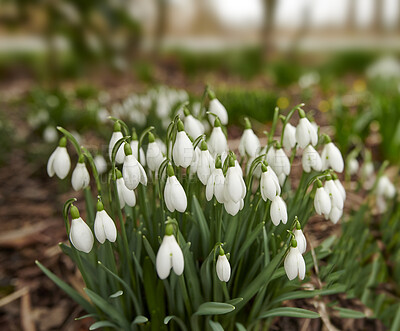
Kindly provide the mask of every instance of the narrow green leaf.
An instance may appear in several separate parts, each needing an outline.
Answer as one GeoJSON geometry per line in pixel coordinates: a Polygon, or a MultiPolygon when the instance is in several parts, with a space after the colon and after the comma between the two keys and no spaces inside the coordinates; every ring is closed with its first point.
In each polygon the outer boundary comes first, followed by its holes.
{"type": "Polygon", "coordinates": [[[149,242],[145,236],[142,236],[143,240],[143,242],[145,249],[153,264],[155,265],[155,263],[156,257],[154,252],[149,242]]]}
{"type": "Polygon", "coordinates": [[[75,321],[82,320],[88,318],[96,318],[99,316],[96,314],[87,314],[80,317],[76,318],[75,317],[75,321]]]}
{"type": "Polygon", "coordinates": [[[194,315],[219,315],[228,313],[234,310],[235,310],[235,306],[232,305],[227,303],[215,302],[208,302],[201,304],[198,309],[194,315]]]}
{"type": "Polygon", "coordinates": [[[137,315],[131,324],[132,325],[147,323],[148,322],[148,318],[142,315],[138,315],[138,317],[137,315]]]}
{"type": "Polygon", "coordinates": [[[238,331],[246,331],[246,329],[242,324],[237,322],[236,324],[235,322],[236,327],[238,331]]]}
{"type": "Polygon", "coordinates": [[[203,256],[207,256],[207,252],[209,251],[209,245],[210,231],[205,217],[202,209],[196,196],[194,194],[193,197],[193,202],[192,202],[194,217],[197,221],[197,223],[199,227],[200,235],[202,243],[203,256]]]}
{"type": "Polygon", "coordinates": [[[179,326],[183,331],[187,331],[187,327],[186,327],[184,322],[179,318],[177,316],[171,315],[170,316],[166,316],[164,319],[164,324],[166,325],[172,320],[174,320],[179,326]]]}
{"type": "Polygon", "coordinates": [[[111,322],[107,321],[100,321],[96,322],[89,327],[89,330],[93,330],[105,327],[111,327],[117,329],[118,329],[118,326],[111,322]]]}
{"type": "Polygon", "coordinates": [[[238,304],[239,302],[243,301],[243,298],[242,298],[238,297],[240,298],[235,298],[228,301],[226,303],[234,306],[238,304]]]}
{"type": "Polygon", "coordinates": [[[259,235],[263,228],[265,223],[263,222],[259,224],[256,227],[246,239],[240,247],[239,253],[237,257],[237,260],[241,260],[240,259],[243,255],[243,254],[247,252],[249,247],[250,247],[259,235]]]}
{"type": "Polygon", "coordinates": [[[209,324],[212,330],[215,331],[224,331],[224,330],[220,323],[212,321],[213,320],[209,320],[209,324]]]}
{"type": "Polygon", "coordinates": [[[66,283],[59,278],[53,273],[48,269],[42,265],[39,261],[35,261],[36,264],[46,275],[48,277],[58,286],[65,292],[76,302],[80,305],[89,313],[94,313],[96,312],[95,308],[74,289],[66,283]]]}
{"type": "Polygon", "coordinates": [[[273,309],[261,314],[258,318],[263,319],[271,317],[280,316],[292,317],[301,318],[319,318],[320,316],[318,313],[308,310],[300,308],[290,307],[281,307],[273,309]]]}
{"type": "Polygon", "coordinates": [[[357,319],[364,318],[366,317],[364,313],[362,312],[351,309],[339,307],[334,307],[332,308],[336,310],[339,312],[339,316],[342,318],[348,318],[357,319]]]}

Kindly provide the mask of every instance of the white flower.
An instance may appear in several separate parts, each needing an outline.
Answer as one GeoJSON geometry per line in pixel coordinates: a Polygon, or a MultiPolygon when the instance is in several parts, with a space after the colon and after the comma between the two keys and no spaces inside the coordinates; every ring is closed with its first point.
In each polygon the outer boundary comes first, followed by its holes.
{"type": "Polygon", "coordinates": [[[118,196],[119,197],[120,209],[124,208],[125,204],[131,207],[135,206],[136,202],[136,199],[134,191],[127,188],[125,184],[124,180],[120,171],[118,169],[117,174],[117,180],[116,180],[118,196]]]}
{"type": "MultiPolygon", "coordinates": [[[[214,98],[210,101],[209,106],[209,112],[213,114],[217,115],[223,125],[227,125],[228,121],[228,116],[226,108],[224,107],[218,99],[214,98]]],[[[212,125],[215,119],[214,115],[209,115],[209,119],[212,125]]]]}
{"type": "Polygon", "coordinates": [[[93,160],[99,175],[100,175],[106,172],[107,168],[107,163],[103,156],[99,154],[95,156],[93,160]]]}
{"type": "Polygon", "coordinates": [[[73,205],[71,208],[71,216],[72,218],[70,231],[69,236],[71,242],[76,249],[83,252],[88,253],[91,251],[94,242],[94,238],[92,232],[87,224],[83,220],[79,215],[78,209],[73,205]]]}
{"type": "MultiPolygon", "coordinates": [[[[131,140],[130,145],[132,150],[132,154],[138,161],[138,144],[139,144],[138,140],[131,140]]],[[[140,148],[140,162],[144,167],[146,164],[146,160],[144,152],[141,146],[140,148]]]]}
{"type": "Polygon", "coordinates": [[[224,204],[224,188],[225,178],[221,166],[222,168],[222,163],[220,157],[221,156],[218,156],[215,165],[215,167],[210,176],[207,182],[206,189],[206,197],[207,201],[211,200],[213,196],[215,196],[217,201],[222,204],[223,202],[224,204]]]}
{"type": "Polygon", "coordinates": [[[151,171],[158,172],[158,170],[160,166],[164,160],[165,159],[161,151],[159,144],[155,141],[154,137],[150,132],[149,134],[149,144],[147,150],[146,158],[148,167],[151,171]]]}
{"type": "Polygon", "coordinates": [[[178,276],[182,274],[184,269],[184,259],[182,251],[170,229],[167,228],[171,224],[167,225],[166,233],[164,237],[160,247],[157,253],[156,260],[156,267],[157,273],[160,279],[166,279],[169,275],[172,268],[175,273],[178,276]]]}
{"type": "Polygon", "coordinates": [[[355,158],[351,158],[349,161],[348,159],[347,170],[350,175],[354,175],[358,172],[359,168],[359,164],[357,160],[355,158]]]}
{"type": "Polygon", "coordinates": [[[268,199],[272,201],[275,197],[275,196],[280,195],[281,191],[278,178],[273,170],[270,166],[266,166],[263,163],[262,167],[262,171],[260,183],[260,189],[262,198],[265,202],[268,199]]]}
{"type": "Polygon", "coordinates": [[[189,167],[193,159],[194,151],[192,143],[183,128],[183,124],[179,119],[178,124],[178,130],[175,142],[172,153],[175,165],[185,168],[189,167]]]}
{"type": "Polygon", "coordinates": [[[331,142],[328,142],[324,147],[321,154],[322,166],[322,170],[326,170],[329,168],[333,169],[336,172],[340,173],[343,171],[344,167],[344,163],[342,155],[338,148],[331,142]]]}
{"type": "Polygon", "coordinates": [[[231,272],[231,267],[229,262],[221,247],[221,251],[218,257],[216,264],[216,272],[218,277],[220,281],[228,282],[230,278],[231,272]]]}
{"type": "Polygon", "coordinates": [[[330,215],[325,215],[325,219],[329,219],[330,220],[335,224],[338,222],[341,217],[343,213],[343,209],[341,209],[335,206],[333,206],[329,214],[330,215]]]}
{"type": "Polygon", "coordinates": [[[278,195],[273,198],[270,209],[270,213],[271,219],[274,225],[278,226],[281,220],[283,224],[287,224],[287,209],[286,204],[282,198],[278,195]]]}
{"type": "Polygon", "coordinates": [[[332,206],[330,198],[328,192],[322,186],[322,184],[319,180],[318,185],[319,187],[317,188],[314,200],[314,207],[317,213],[317,214],[322,215],[322,214],[327,215],[330,213],[332,206]]]}
{"type": "Polygon", "coordinates": [[[256,156],[260,149],[260,142],[257,136],[256,136],[251,128],[251,124],[247,118],[245,118],[246,123],[246,127],[240,140],[239,147],[239,151],[242,157],[246,156],[246,155],[251,158],[256,156]]]}
{"type": "MultiPolygon", "coordinates": [[[[120,127],[119,123],[117,121],[114,126],[114,131],[111,137],[109,144],[109,157],[111,162],[112,160],[112,153],[114,146],[117,142],[119,140],[124,137],[123,136],[120,127]]],[[[124,161],[125,154],[124,153],[124,147],[122,143],[116,154],[115,160],[117,164],[122,164],[124,161]]]]}
{"type": "Polygon", "coordinates": [[[64,136],[60,141],[59,145],[51,155],[48,161],[47,166],[47,170],[49,177],[53,177],[55,173],[60,179],[64,179],[68,174],[70,170],[71,163],[66,147],[67,140],[64,136]]]}
{"type": "Polygon", "coordinates": [[[224,193],[225,201],[232,201],[237,203],[246,196],[246,187],[242,176],[236,168],[232,157],[229,161],[230,163],[227,172],[224,185],[224,193]]]}
{"type": "Polygon", "coordinates": [[[124,164],[123,162],[123,167],[122,171],[125,184],[128,189],[133,190],[138,186],[139,182],[143,185],[147,185],[147,176],[145,171],[141,164],[137,160],[132,154],[129,144],[125,143],[125,155],[126,153],[124,164]]]}
{"type": "Polygon", "coordinates": [[[341,195],[343,199],[344,202],[346,199],[346,192],[342,184],[338,178],[336,174],[335,173],[332,177],[335,184],[341,195]]]}
{"type": "Polygon", "coordinates": [[[275,150],[271,147],[267,154],[267,161],[276,174],[278,178],[281,185],[282,185],[285,179],[290,173],[290,162],[288,158],[283,149],[278,146],[275,150]]]}
{"type": "Polygon", "coordinates": [[[292,232],[294,232],[295,238],[297,242],[298,246],[297,246],[300,253],[303,254],[305,253],[307,245],[306,239],[304,235],[302,230],[297,228],[292,232]]]}
{"type": "Polygon", "coordinates": [[[197,145],[194,151],[194,154],[193,159],[190,166],[190,173],[191,175],[197,173],[197,169],[200,158],[201,152],[200,148],[197,145]]]}
{"type": "Polygon", "coordinates": [[[184,120],[184,125],[187,133],[194,139],[204,134],[205,130],[204,126],[201,121],[194,117],[189,113],[190,114],[187,114],[184,120]]]}
{"type": "Polygon", "coordinates": [[[320,171],[322,170],[322,161],[320,156],[316,150],[310,145],[309,145],[304,149],[302,157],[302,162],[303,170],[307,173],[311,172],[311,170],[320,171]]]}
{"type": "Polygon", "coordinates": [[[197,166],[196,172],[199,179],[203,184],[204,185],[206,185],[209,178],[214,168],[214,160],[210,153],[207,149],[207,145],[204,140],[203,142],[202,140],[201,146],[201,150],[198,161],[197,166]]]}
{"type": "Polygon", "coordinates": [[[58,133],[55,127],[51,126],[47,126],[43,132],[43,139],[44,139],[46,143],[52,143],[56,141],[58,136],[58,133]]]}
{"type": "Polygon", "coordinates": [[[304,259],[297,246],[295,247],[290,247],[290,248],[289,252],[284,261],[284,268],[289,280],[292,280],[298,276],[300,280],[304,280],[306,268],[304,259]]]}
{"type": "MultiPolygon", "coordinates": [[[[228,148],[227,140],[220,126],[215,126],[212,131],[208,142],[208,146],[211,153],[214,157],[218,154],[221,155],[227,152],[228,148]]],[[[217,120],[216,123],[218,122],[217,120]]]]}
{"type": "Polygon", "coordinates": [[[304,112],[300,112],[300,116],[304,116],[300,119],[298,126],[297,125],[296,130],[295,137],[297,142],[301,148],[305,148],[307,145],[311,144],[314,146],[317,144],[318,140],[318,135],[316,130],[315,129],[306,117],[305,118],[304,112]]]}
{"type": "Polygon", "coordinates": [[[237,202],[235,202],[232,200],[226,200],[225,198],[224,203],[224,207],[227,213],[231,215],[231,216],[235,216],[239,211],[243,209],[244,205],[244,201],[245,200],[241,199],[237,202]]]}
{"type": "Polygon", "coordinates": [[[90,176],[85,164],[83,161],[83,157],[82,160],[81,161],[81,157],[79,161],[76,166],[76,167],[73,172],[71,180],[73,189],[76,191],[78,191],[85,188],[89,185],[90,180],[90,176]]]}
{"type": "Polygon", "coordinates": [[[114,222],[112,219],[104,209],[103,204],[99,201],[97,205],[97,211],[94,223],[94,232],[97,239],[102,245],[107,238],[111,242],[116,242],[117,232],[116,227],[114,222]]]}
{"type": "Polygon", "coordinates": [[[283,137],[283,148],[287,151],[289,152],[290,151],[295,147],[296,143],[296,129],[294,126],[289,123],[287,123],[285,127],[285,129],[283,137]]]}
{"type": "Polygon", "coordinates": [[[324,189],[328,194],[330,198],[332,207],[336,207],[339,209],[343,209],[344,203],[344,201],[342,195],[337,187],[331,177],[328,177],[325,183],[324,189]]]}
{"type": "Polygon", "coordinates": [[[363,178],[367,178],[371,177],[374,173],[374,167],[373,163],[369,161],[370,162],[365,162],[362,167],[361,172],[363,178]]]}
{"type": "Polygon", "coordinates": [[[187,207],[187,199],[186,194],[182,186],[174,174],[172,166],[168,164],[167,172],[168,176],[165,187],[164,192],[164,199],[167,207],[170,212],[174,212],[176,210],[183,213],[187,207]]]}
{"type": "Polygon", "coordinates": [[[376,191],[378,196],[384,197],[388,199],[392,199],[395,196],[396,192],[395,186],[392,183],[389,178],[385,175],[384,175],[380,177],[377,186],[377,191],[376,191]]]}

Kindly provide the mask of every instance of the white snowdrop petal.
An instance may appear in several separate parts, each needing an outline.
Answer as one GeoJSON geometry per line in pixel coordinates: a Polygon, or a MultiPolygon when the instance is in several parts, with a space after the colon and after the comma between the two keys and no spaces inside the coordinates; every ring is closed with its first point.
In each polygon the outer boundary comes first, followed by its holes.
{"type": "MultiPolygon", "coordinates": [[[[209,106],[209,112],[214,114],[218,116],[222,124],[225,125],[228,123],[228,116],[227,111],[226,109],[218,99],[215,98],[210,101],[209,106]]],[[[213,115],[209,115],[210,122],[213,124],[215,120],[215,118],[213,115]]]]}
{"type": "Polygon", "coordinates": [[[96,214],[95,220],[94,223],[94,231],[96,239],[102,244],[105,242],[106,238],[106,236],[103,223],[103,215],[102,213],[98,211],[96,214]]]}
{"type": "Polygon", "coordinates": [[[71,223],[70,236],[71,243],[73,243],[74,247],[80,251],[87,253],[91,251],[94,241],[93,235],[88,225],[80,217],[77,219],[73,219],[71,223]]]}
{"type": "Polygon", "coordinates": [[[55,173],[54,168],[54,160],[57,152],[58,146],[52,153],[49,158],[47,165],[47,172],[49,176],[49,177],[53,177],[55,173]]]}
{"type": "Polygon", "coordinates": [[[170,241],[170,246],[172,257],[172,264],[173,270],[177,276],[182,274],[184,270],[184,259],[182,251],[176,240],[174,236],[170,236],[174,239],[170,241]]]}
{"type": "Polygon", "coordinates": [[[291,247],[288,254],[285,259],[284,262],[284,268],[289,280],[293,280],[298,274],[298,269],[297,264],[298,266],[297,260],[297,256],[295,250],[296,248],[291,247]]]}
{"type": "Polygon", "coordinates": [[[68,174],[70,170],[71,164],[71,163],[66,147],[58,147],[57,150],[53,163],[53,168],[56,174],[60,179],[64,179],[68,174]]]}
{"type": "Polygon", "coordinates": [[[304,279],[305,275],[306,268],[304,259],[302,255],[301,255],[299,251],[297,255],[296,253],[297,261],[297,266],[299,279],[302,280],[304,279]]]}
{"type": "Polygon", "coordinates": [[[170,252],[169,238],[167,238],[172,236],[164,236],[162,243],[157,253],[156,260],[156,270],[158,275],[160,279],[165,279],[169,276],[172,265],[171,250],[170,252]]]}
{"type": "Polygon", "coordinates": [[[100,212],[104,212],[103,221],[103,225],[104,231],[106,238],[107,239],[111,242],[115,242],[117,237],[117,232],[115,224],[111,217],[109,216],[105,210],[104,210],[100,212]]]}
{"type": "Polygon", "coordinates": [[[305,253],[307,245],[305,236],[304,235],[302,230],[299,230],[295,229],[294,231],[296,242],[297,240],[297,246],[299,250],[300,253],[303,254],[305,253]]]}

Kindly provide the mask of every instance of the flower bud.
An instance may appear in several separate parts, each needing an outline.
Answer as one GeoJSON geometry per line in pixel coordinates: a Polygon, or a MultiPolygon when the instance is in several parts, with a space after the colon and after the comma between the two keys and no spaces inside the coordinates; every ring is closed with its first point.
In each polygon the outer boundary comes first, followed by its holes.
{"type": "Polygon", "coordinates": [[[69,236],[71,242],[74,247],[78,250],[86,253],[90,252],[93,246],[94,240],[93,235],[89,227],[83,220],[79,215],[79,211],[77,207],[71,206],[70,212],[72,218],[70,231],[69,236]]]}

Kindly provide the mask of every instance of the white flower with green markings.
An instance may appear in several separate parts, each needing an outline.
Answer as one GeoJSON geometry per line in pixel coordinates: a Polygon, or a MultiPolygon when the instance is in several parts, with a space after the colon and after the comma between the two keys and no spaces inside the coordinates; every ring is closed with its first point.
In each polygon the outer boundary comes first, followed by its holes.
{"type": "Polygon", "coordinates": [[[239,151],[241,156],[243,157],[247,155],[250,158],[255,157],[259,151],[260,149],[260,142],[258,138],[253,131],[249,120],[246,116],[245,121],[245,129],[239,143],[239,151]]]}
{"type": "Polygon", "coordinates": [[[286,257],[284,261],[284,268],[288,278],[291,280],[295,279],[298,276],[300,280],[304,280],[306,268],[304,259],[301,253],[300,253],[296,239],[292,239],[291,243],[291,247],[289,248],[289,252],[286,257]]]}
{"type": "Polygon", "coordinates": [[[95,217],[94,226],[94,232],[96,237],[98,241],[103,244],[107,238],[110,242],[115,242],[117,237],[117,230],[114,222],[112,219],[104,209],[103,203],[99,200],[97,204],[97,212],[95,217]]]}
{"type": "Polygon", "coordinates": [[[216,272],[218,277],[220,281],[227,282],[229,281],[231,274],[231,267],[226,255],[225,254],[224,250],[220,247],[220,251],[217,259],[216,266],[216,272]]]}
{"type": "Polygon", "coordinates": [[[296,140],[300,147],[304,149],[307,145],[312,144],[310,145],[315,146],[317,144],[318,140],[318,134],[315,128],[305,116],[305,115],[304,111],[300,109],[299,114],[300,118],[298,126],[296,128],[296,132],[295,134],[296,140]]]}
{"type": "Polygon", "coordinates": [[[192,143],[187,134],[184,130],[184,126],[181,120],[179,118],[177,125],[178,132],[177,133],[175,142],[173,147],[172,154],[175,165],[185,168],[189,167],[193,159],[194,151],[192,143]]]}
{"type": "Polygon", "coordinates": [[[133,190],[137,187],[139,183],[146,186],[147,184],[147,176],[145,171],[142,165],[138,161],[132,154],[132,150],[129,144],[126,142],[124,147],[125,153],[125,158],[122,171],[125,184],[128,189],[133,190]]]}
{"type": "Polygon", "coordinates": [[[71,166],[71,162],[66,147],[67,143],[67,139],[64,137],[60,139],[58,147],[54,151],[51,155],[48,161],[47,166],[47,172],[50,177],[53,177],[55,173],[60,179],[64,179],[68,174],[70,170],[71,166]]]}
{"type": "Polygon", "coordinates": [[[167,207],[170,212],[174,212],[176,210],[182,213],[186,211],[187,205],[187,199],[186,194],[181,184],[175,176],[173,168],[170,163],[167,168],[167,174],[168,176],[164,191],[164,199],[167,207]]]}
{"type": "Polygon", "coordinates": [[[88,171],[84,162],[84,156],[82,153],[79,158],[78,162],[72,174],[71,180],[72,186],[75,191],[78,191],[85,188],[89,185],[90,180],[90,176],[88,171]]]}
{"type": "Polygon", "coordinates": [[[72,220],[70,230],[69,237],[72,244],[76,249],[85,253],[89,253],[92,249],[94,241],[94,238],[92,232],[87,224],[83,220],[80,216],[78,208],[72,205],[70,211],[72,220]]]}

